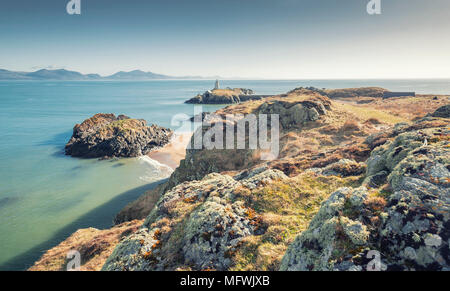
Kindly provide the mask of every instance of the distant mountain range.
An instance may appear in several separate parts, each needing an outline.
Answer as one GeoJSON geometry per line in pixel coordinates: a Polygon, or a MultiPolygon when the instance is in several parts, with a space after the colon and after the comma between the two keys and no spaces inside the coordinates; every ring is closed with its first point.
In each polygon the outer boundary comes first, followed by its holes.
{"type": "Polygon", "coordinates": [[[19,72],[0,69],[0,80],[75,80],[143,80],[166,79],[205,79],[220,78],[218,77],[207,77],[191,76],[177,77],[136,70],[128,72],[121,71],[109,76],[105,76],[103,77],[98,74],[83,74],[78,72],[61,69],[53,70],[43,69],[33,72],[19,72]]]}

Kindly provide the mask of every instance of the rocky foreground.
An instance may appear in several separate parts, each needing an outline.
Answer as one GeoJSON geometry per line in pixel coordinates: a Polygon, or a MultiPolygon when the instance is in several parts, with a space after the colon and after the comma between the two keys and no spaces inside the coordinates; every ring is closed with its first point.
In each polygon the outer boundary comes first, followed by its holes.
{"type": "MultiPolygon", "coordinates": [[[[97,268],[105,270],[333,270],[337,271],[378,269],[383,270],[450,270],[450,120],[448,96],[422,96],[384,100],[377,96],[383,89],[364,88],[360,89],[322,90],[311,88],[299,88],[285,94],[230,106],[216,112],[219,118],[231,113],[275,113],[280,115],[280,153],[277,159],[270,161],[260,160],[262,150],[188,150],[185,159],[165,184],[145,194],[117,216],[116,223],[123,223],[129,220],[146,218],[137,231],[122,236],[111,254],[111,243],[104,249],[98,248],[97,268]]],[[[44,257],[49,261],[57,261],[63,270],[65,260],[61,256],[45,257],[51,250],[44,257]]],[[[90,240],[82,243],[71,243],[74,249],[83,249],[94,241],[90,240]]],[[[102,237],[98,235],[95,245],[101,245],[102,237]]]]}
{"type": "Polygon", "coordinates": [[[372,263],[374,249],[381,254],[381,263],[378,270],[450,270],[450,129],[439,119],[428,117],[411,124],[399,124],[390,132],[369,137],[373,139],[382,136],[390,138],[384,144],[374,149],[366,163],[367,167],[365,178],[361,186],[357,188],[342,188],[335,192],[325,201],[305,232],[301,233],[289,247],[281,263],[280,270],[366,270],[377,266],[372,263]]]}
{"type": "Polygon", "coordinates": [[[172,130],[155,125],[147,126],[146,120],[138,119],[132,119],[121,114],[117,117],[113,114],[105,114],[99,113],[77,125],[73,128],[73,135],[65,147],[65,153],[74,157],[90,158],[133,157],[141,156],[146,154],[156,147],[160,147],[168,143],[172,134],[172,130]]]}

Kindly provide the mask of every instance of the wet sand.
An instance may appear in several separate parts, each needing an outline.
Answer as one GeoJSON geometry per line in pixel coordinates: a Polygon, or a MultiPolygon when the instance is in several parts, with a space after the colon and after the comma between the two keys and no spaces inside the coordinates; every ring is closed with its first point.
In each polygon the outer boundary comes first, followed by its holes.
{"type": "Polygon", "coordinates": [[[175,170],[178,167],[181,160],[184,159],[186,152],[186,148],[191,138],[192,133],[175,133],[172,138],[170,142],[165,146],[159,149],[157,149],[147,154],[150,158],[168,166],[175,170]]]}

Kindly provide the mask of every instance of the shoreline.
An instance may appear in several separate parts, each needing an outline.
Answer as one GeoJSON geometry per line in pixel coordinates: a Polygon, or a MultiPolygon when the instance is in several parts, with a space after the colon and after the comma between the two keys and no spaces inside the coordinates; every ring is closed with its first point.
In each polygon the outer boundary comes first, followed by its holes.
{"type": "Polygon", "coordinates": [[[147,154],[147,156],[156,161],[160,163],[168,166],[174,170],[179,166],[181,160],[185,158],[186,152],[186,148],[192,136],[193,132],[183,132],[181,133],[174,133],[169,142],[169,143],[162,147],[154,150],[147,154]]]}

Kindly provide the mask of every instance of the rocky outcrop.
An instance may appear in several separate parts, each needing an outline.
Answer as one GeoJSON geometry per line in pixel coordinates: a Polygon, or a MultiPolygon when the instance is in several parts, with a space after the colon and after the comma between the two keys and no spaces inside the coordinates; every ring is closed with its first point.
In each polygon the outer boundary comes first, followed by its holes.
{"type": "Polygon", "coordinates": [[[312,221],[307,231],[299,235],[287,251],[282,261],[281,270],[450,270],[450,147],[448,127],[436,127],[417,129],[426,125],[432,125],[436,120],[425,118],[410,126],[406,124],[397,126],[394,131],[398,135],[374,150],[367,162],[367,177],[364,184],[371,186],[383,184],[387,180],[389,187],[383,190],[368,191],[364,186],[356,189],[343,188],[333,193],[323,205],[312,221]]]}
{"type": "Polygon", "coordinates": [[[383,97],[384,93],[389,92],[388,90],[383,88],[377,87],[362,87],[360,88],[338,89],[333,89],[325,90],[326,94],[326,95],[323,96],[327,96],[334,99],[335,98],[343,98],[364,97],[374,97],[379,98],[383,97]]]}
{"type": "Polygon", "coordinates": [[[221,89],[209,90],[202,94],[200,94],[186,101],[185,103],[190,104],[231,104],[238,103],[251,100],[259,100],[263,98],[263,96],[253,95],[253,91],[249,89],[239,88],[232,89],[221,89]]]}
{"type": "Polygon", "coordinates": [[[374,176],[378,177],[382,176],[387,179],[388,174],[392,173],[399,163],[411,154],[415,149],[422,149],[426,146],[430,146],[436,142],[445,139],[448,134],[445,128],[449,121],[436,120],[432,118],[424,118],[412,125],[404,124],[397,124],[391,132],[382,133],[369,137],[368,143],[373,142],[377,144],[376,140],[381,140],[382,145],[374,149],[366,163],[367,167],[366,178],[365,183],[369,183],[374,176]]]}
{"type": "Polygon", "coordinates": [[[331,110],[331,102],[325,98],[311,98],[307,100],[297,102],[281,101],[276,101],[263,103],[258,109],[258,113],[263,114],[278,114],[280,117],[280,122],[284,129],[301,126],[308,122],[317,121],[322,115],[326,115],[327,110],[331,110]]]}
{"type": "Polygon", "coordinates": [[[97,114],[92,117],[75,126],[73,130],[73,135],[65,147],[65,153],[75,157],[88,158],[111,157],[134,157],[144,155],[156,147],[164,146],[168,142],[173,132],[169,129],[155,125],[147,126],[146,120],[138,119],[132,119],[121,114],[117,117],[113,114],[97,114]]]}
{"type": "Polygon", "coordinates": [[[202,122],[206,120],[207,120],[207,119],[211,113],[209,112],[203,112],[194,116],[189,119],[192,122],[202,122]]]}
{"type": "Polygon", "coordinates": [[[446,118],[450,118],[450,105],[446,105],[437,109],[431,116],[436,117],[446,118]]]}
{"type": "MultiPolygon", "coordinates": [[[[206,175],[213,172],[234,171],[239,171],[253,167],[264,162],[260,159],[259,150],[249,149],[228,149],[227,151],[214,149],[210,150],[204,148],[200,149],[187,149],[185,159],[181,161],[180,165],[172,174],[167,185],[167,189],[185,181],[196,180],[202,179],[206,175]]],[[[301,96],[298,98],[287,99],[281,100],[272,100],[256,106],[245,113],[260,114],[278,114],[280,122],[280,130],[285,131],[298,130],[307,125],[316,122],[326,117],[328,113],[332,111],[331,101],[327,97],[319,96],[301,96]]],[[[219,111],[214,114],[206,114],[201,117],[212,124],[220,122],[226,123],[225,117],[228,112],[224,111],[219,111]]],[[[197,129],[202,131],[203,136],[212,126],[207,124],[197,129]]],[[[233,122],[236,130],[236,124],[242,116],[228,122],[233,122]]],[[[235,105],[241,106],[247,110],[246,104],[235,105]]]]}
{"type": "Polygon", "coordinates": [[[346,212],[357,211],[363,209],[363,202],[367,197],[367,189],[363,188],[355,189],[347,188],[343,188],[331,194],[326,202],[323,203],[319,211],[311,222],[307,230],[297,237],[295,241],[291,244],[283,258],[280,269],[285,271],[298,270],[306,271],[317,270],[333,270],[337,261],[347,254],[351,249],[355,249],[367,245],[369,237],[369,233],[366,226],[357,219],[352,219],[342,213],[346,212]]]}
{"type": "Polygon", "coordinates": [[[215,173],[210,174],[200,181],[185,182],[166,192],[160,199],[147,218],[139,232],[129,236],[120,243],[104,265],[103,270],[209,270],[225,270],[229,268],[232,262],[231,255],[239,246],[242,239],[248,236],[264,232],[264,226],[261,220],[254,210],[245,206],[243,202],[234,199],[236,189],[244,185],[256,187],[268,182],[287,178],[284,174],[276,170],[258,169],[252,172],[234,177],[215,173]]]}

